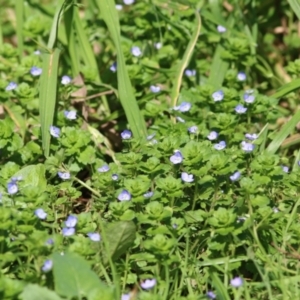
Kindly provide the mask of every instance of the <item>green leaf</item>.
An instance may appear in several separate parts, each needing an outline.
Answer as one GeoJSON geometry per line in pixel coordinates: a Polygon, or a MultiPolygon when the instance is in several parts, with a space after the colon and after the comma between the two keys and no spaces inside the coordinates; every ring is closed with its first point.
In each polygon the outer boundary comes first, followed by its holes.
{"type": "Polygon", "coordinates": [[[300,88],[300,79],[296,79],[292,81],[286,84],[285,84],[277,90],[278,91],[271,96],[274,98],[280,98],[300,88]]]}
{"type": "MultiPolygon", "coordinates": [[[[53,263],[53,271],[55,287],[55,291],[62,296],[69,298],[76,298],[74,297],[81,299],[83,295],[89,299],[89,295],[101,294],[103,299],[113,299],[112,294],[112,289],[106,286],[90,268],[89,264],[80,256],[74,253],[65,253],[63,256],[59,253],[54,253],[52,257],[53,263]]],[[[93,296],[94,300],[96,298],[93,296]]]]}
{"type": "Polygon", "coordinates": [[[40,299],[47,300],[62,300],[55,292],[48,289],[44,287],[39,286],[35,284],[28,284],[24,289],[19,298],[23,300],[42,300],[40,299]]]}
{"type": "Polygon", "coordinates": [[[290,5],[292,9],[297,16],[300,21],[300,5],[299,0],[288,0],[288,2],[290,5]]]}
{"type": "Polygon", "coordinates": [[[106,237],[109,250],[109,254],[112,258],[114,260],[118,259],[122,254],[124,254],[133,243],[136,237],[136,228],[135,224],[131,221],[120,221],[122,222],[118,222],[111,224],[109,224],[105,230],[106,237]]]}

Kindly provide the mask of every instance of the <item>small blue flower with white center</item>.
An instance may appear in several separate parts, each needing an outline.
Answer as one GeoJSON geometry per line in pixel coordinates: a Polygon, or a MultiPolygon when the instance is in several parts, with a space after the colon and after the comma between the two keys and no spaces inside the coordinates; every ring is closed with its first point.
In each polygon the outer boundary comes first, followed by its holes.
{"type": "Polygon", "coordinates": [[[245,141],[244,140],[241,144],[241,146],[242,150],[248,153],[252,152],[254,149],[255,147],[256,146],[251,143],[249,143],[245,141]]]}
{"type": "Polygon", "coordinates": [[[217,31],[220,33],[225,33],[227,30],[224,26],[220,25],[217,26],[217,31]]]}
{"type": "Polygon", "coordinates": [[[133,46],[131,49],[131,51],[132,55],[136,57],[140,57],[142,54],[142,53],[141,49],[137,46],[133,46]]]}
{"type": "Polygon", "coordinates": [[[134,3],[136,1],[134,0],[123,0],[123,3],[126,5],[130,5],[134,3]]]}
{"type": "Polygon", "coordinates": [[[66,227],[62,229],[62,234],[64,237],[68,237],[74,235],[75,233],[75,228],[72,227],[68,228],[70,227],[66,227]]]}
{"type": "Polygon", "coordinates": [[[179,164],[183,161],[183,157],[180,151],[179,150],[175,150],[173,155],[170,157],[170,161],[174,164],[179,164]]]}
{"type": "Polygon", "coordinates": [[[70,84],[72,80],[70,76],[65,75],[63,76],[62,76],[61,80],[61,84],[66,85],[70,84]]]}
{"type": "Polygon", "coordinates": [[[214,92],[212,95],[213,100],[216,102],[222,101],[224,97],[224,92],[221,90],[214,92]]]}
{"type": "Polygon", "coordinates": [[[240,81],[245,81],[247,77],[245,73],[243,72],[238,72],[237,76],[237,80],[240,81]]]}
{"type": "Polygon", "coordinates": [[[110,169],[108,165],[104,165],[96,170],[99,172],[102,173],[108,172],[110,169]]]}
{"type": "Polygon", "coordinates": [[[230,283],[232,287],[233,287],[237,288],[242,286],[243,284],[243,279],[240,277],[236,277],[232,279],[231,279],[230,283]]]}
{"type": "Polygon", "coordinates": [[[42,220],[45,220],[47,217],[47,213],[41,208],[37,208],[39,209],[36,209],[34,213],[36,217],[37,217],[42,220]]]}
{"type": "Polygon", "coordinates": [[[110,67],[110,71],[114,73],[117,71],[117,62],[114,62],[110,67]]]}
{"type": "Polygon", "coordinates": [[[246,103],[250,104],[254,102],[255,100],[255,96],[251,94],[247,93],[244,93],[243,98],[246,103]]]}
{"type": "Polygon", "coordinates": [[[73,110],[69,111],[65,110],[67,111],[64,111],[64,113],[65,117],[69,120],[75,120],[77,117],[77,112],[73,110]]]}
{"type": "Polygon", "coordinates": [[[47,241],[45,243],[45,244],[50,246],[53,245],[54,245],[54,240],[51,238],[47,239],[47,241]]]}
{"type": "Polygon", "coordinates": [[[72,215],[69,215],[66,221],[65,220],[65,225],[69,228],[75,227],[77,223],[78,220],[76,216],[72,215]]]}
{"type": "Polygon", "coordinates": [[[30,70],[31,75],[37,77],[35,76],[40,76],[42,73],[42,69],[38,67],[34,66],[33,66],[30,70]]]}
{"type": "Polygon", "coordinates": [[[56,138],[59,138],[60,134],[60,129],[58,127],[54,126],[50,126],[50,135],[56,138]]]}
{"type": "Polygon", "coordinates": [[[120,4],[116,4],[116,6],[115,4],[116,10],[121,11],[123,8],[124,7],[120,4]]]}
{"type": "Polygon", "coordinates": [[[236,113],[240,114],[244,114],[247,110],[247,108],[240,104],[238,104],[235,108],[236,113]]]}
{"type": "Polygon", "coordinates": [[[18,84],[14,82],[10,82],[5,89],[5,91],[11,91],[16,89],[18,85],[16,85],[18,84]]]}
{"type": "Polygon", "coordinates": [[[160,42],[156,42],[158,43],[154,43],[154,47],[158,50],[162,48],[162,43],[160,42]]]}
{"type": "Polygon", "coordinates": [[[282,166],[282,170],[286,173],[290,172],[289,171],[289,167],[287,166],[282,166]]]}
{"type": "Polygon", "coordinates": [[[121,134],[121,138],[124,140],[130,139],[132,136],[132,132],[129,130],[124,130],[121,134]]]}
{"type": "Polygon", "coordinates": [[[118,198],[119,201],[127,201],[131,200],[131,195],[128,191],[124,189],[125,190],[122,190],[120,194],[119,194],[117,198],[118,198]]]}
{"type": "Polygon", "coordinates": [[[53,261],[49,259],[50,260],[46,260],[43,265],[41,269],[43,272],[48,272],[52,269],[53,265],[53,261]]]}
{"type": "Polygon", "coordinates": [[[39,50],[37,50],[33,52],[35,55],[40,55],[41,53],[41,51],[39,50]]]}
{"type": "Polygon", "coordinates": [[[7,185],[7,190],[8,194],[13,195],[17,193],[19,189],[18,190],[18,186],[16,182],[17,181],[11,180],[7,185]]]}
{"type": "Polygon", "coordinates": [[[112,180],[117,181],[119,178],[118,174],[112,174],[112,177],[111,175],[112,180]]]}
{"type": "Polygon", "coordinates": [[[196,75],[196,70],[192,69],[194,70],[188,69],[186,69],[185,71],[185,75],[188,77],[192,77],[196,75]]]}
{"type": "Polygon", "coordinates": [[[257,139],[258,137],[258,135],[254,133],[253,134],[247,133],[246,135],[245,133],[245,138],[247,138],[247,139],[252,141],[257,139]]]}
{"type": "Polygon", "coordinates": [[[215,131],[211,131],[207,136],[208,139],[212,141],[212,140],[216,140],[218,137],[218,133],[215,131]]]}
{"type": "Polygon", "coordinates": [[[240,178],[241,174],[239,171],[237,171],[230,176],[230,180],[234,182],[235,181],[236,181],[240,178]]]}
{"type": "Polygon", "coordinates": [[[272,209],[274,213],[278,213],[279,211],[280,210],[276,207],[273,207],[272,209]]]}
{"type": "Polygon", "coordinates": [[[121,296],[121,300],[130,300],[131,299],[131,295],[129,294],[122,294],[121,296]]]}
{"type": "Polygon", "coordinates": [[[101,240],[101,237],[99,233],[87,233],[87,235],[90,239],[91,241],[98,242],[101,240]]]}
{"type": "Polygon", "coordinates": [[[144,196],[146,198],[151,198],[152,197],[154,193],[151,191],[149,191],[145,193],[144,196]]]}
{"type": "Polygon", "coordinates": [[[214,145],[214,149],[218,150],[222,150],[226,148],[226,142],[224,141],[220,141],[220,143],[214,145]]]}
{"type": "Polygon", "coordinates": [[[158,86],[152,85],[150,87],[150,91],[153,93],[159,93],[161,90],[162,89],[158,86]]]}
{"type": "Polygon", "coordinates": [[[174,110],[178,111],[178,110],[183,113],[184,112],[188,112],[190,109],[192,105],[190,104],[192,103],[186,102],[182,102],[180,105],[173,108],[174,110]]]}
{"type": "Polygon", "coordinates": [[[206,294],[206,296],[210,299],[216,299],[216,297],[217,297],[215,293],[211,291],[208,291],[206,294]]]}
{"type": "Polygon", "coordinates": [[[62,172],[60,171],[56,174],[63,180],[67,180],[71,178],[71,176],[69,172],[62,172]]]}
{"type": "Polygon", "coordinates": [[[156,284],[157,283],[156,279],[152,278],[154,279],[148,279],[142,282],[141,282],[140,286],[144,289],[147,290],[153,288],[156,284]]]}
{"type": "Polygon", "coordinates": [[[188,128],[188,132],[192,134],[197,134],[198,132],[198,127],[194,125],[195,126],[192,126],[188,128]]]}
{"type": "Polygon", "coordinates": [[[182,172],[181,175],[182,182],[183,181],[187,183],[190,183],[194,181],[194,178],[192,174],[189,174],[185,172],[182,172]]]}
{"type": "Polygon", "coordinates": [[[154,138],[156,134],[154,133],[152,134],[147,136],[147,138],[146,138],[148,141],[153,139],[154,138]]]}
{"type": "Polygon", "coordinates": [[[177,115],[176,120],[179,121],[181,123],[185,123],[185,120],[182,118],[178,116],[177,115]]]}

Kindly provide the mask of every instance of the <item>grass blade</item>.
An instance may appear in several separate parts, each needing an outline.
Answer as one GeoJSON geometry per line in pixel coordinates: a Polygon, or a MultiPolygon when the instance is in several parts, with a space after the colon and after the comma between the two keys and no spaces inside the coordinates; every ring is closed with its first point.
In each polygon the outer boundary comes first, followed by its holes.
{"type": "Polygon", "coordinates": [[[300,88],[300,79],[296,79],[284,85],[274,94],[271,96],[275,98],[280,98],[300,88]]]}
{"type": "Polygon", "coordinates": [[[290,5],[292,9],[297,16],[300,21],[300,5],[299,0],[288,0],[288,2],[290,5]]]}
{"type": "Polygon", "coordinates": [[[230,296],[228,295],[227,290],[223,283],[221,281],[216,272],[211,272],[210,275],[212,279],[212,283],[216,290],[217,291],[218,299],[230,300],[230,296]]]}
{"type": "Polygon", "coordinates": [[[188,64],[194,49],[200,33],[201,25],[201,20],[200,15],[198,11],[195,12],[196,18],[196,26],[192,36],[181,61],[178,66],[178,68],[176,74],[177,75],[174,81],[175,83],[172,89],[171,96],[171,105],[172,107],[176,106],[177,100],[179,96],[182,79],[184,71],[186,68],[188,64]]]}
{"type": "Polygon", "coordinates": [[[18,50],[20,59],[21,59],[23,55],[24,43],[23,39],[24,15],[24,9],[23,4],[24,6],[24,1],[22,0],[16,0],[15,4],[16,14],[16,32],[17,36],[18,50]]]}
{"type": "Polygon", "coordinates": [[[111,35],[113,41],[115,45],[117,52],[117,63],[118,67],[117,72],[119,95],[121,103],[123,107],[129,124],[133,133],[136,138],[142,138],[146,136],[146,126],[142,115],[139,109],[137,102],[135,98],[129,76],[126,68],[125,61],[121,46],[120,27],[117,12],[115,8],[115,4],[113,0],[98,0],[97,3],[100,10],[101,15],[105,22],[111,35]]]}
{"type": "Polygon", "coordinates": [[[300,111],[299,111],[295,113],[295,114],[282,128],[278,133],[271,143],[269,145],[266,150],[266,152],[270,154],[274,154],[279,148],[288,135],[291,134],[300,120],[300,111]]]}
{"type": "Polygon", "coordinates": [[[51,53],[43,53],[43,64],[42,66],[43,72],[41,76],[41,80],[39,98],[39,104],[41,124],[42,136],[42,143],[45,156],[49,156],[50,144],[50,135],[49,128],[53,123],[55,107],[56,103],[57,83],[58,67],[60,50],[57,48],[51,53]]]}

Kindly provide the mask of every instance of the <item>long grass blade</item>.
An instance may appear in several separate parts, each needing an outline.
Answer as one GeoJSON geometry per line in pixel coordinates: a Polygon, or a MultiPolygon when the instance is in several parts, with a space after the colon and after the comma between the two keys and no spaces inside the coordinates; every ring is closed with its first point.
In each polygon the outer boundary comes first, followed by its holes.
{"type": "Polygon", "coordinates": [[[101,16],[104,20],[107,26],[112,38],[116,48],[117,52],[117,63],[118,67],[117,74],[119,94],[120,100],[123,107],[129,124],[133,133],[136,138],[144,138],[147,134],[146,130],[146,126],[142,115],[139,109],[137,102],[135,98],[129,76],[127,71],[124,57],[121,46],[120,27],[117,12],[115,8],[115,4],[113,0],[97,0],[97,3],[100,10],[101,16]]]}
{"type": "Polygon", "coordinates": [[[24,11],[24,1],[22,0],[16,0],[15,4],[16,14],[16,32],[17,36],[18,50],[20,59],[22,58],[23,54],[24,44],[23,37],[24,11]]]}
{"type": "Polygon", "coordinates": [[[288,0],[288,2],[290,5],[292,9],[297,16],[300,21],[300,4],[299,0],[288,0]]]}
{"type": "Polygon", "coordinates": [[[276,98],[280,98],[300,88],[300,79],[296,79],[284,85],[279,89],[278,90],[277,92],[272,95],[272,97],[276,98]]]}
{"type": "Polygon", "coordinates": [[[183,57],[180,63],[179,63],[174,82],[175,82],[173,88],[172,87],[171,99],[171,103],[172,107],[176,106],[177,100],[179,96],[182,79],[184,71],[186,68],[189,62],[196,44],[200,33],[201,27],[201,20],[200,15],[198,11],[195,12],[196,18],[196,24],[195,29],[192,35],[183,57]]]}

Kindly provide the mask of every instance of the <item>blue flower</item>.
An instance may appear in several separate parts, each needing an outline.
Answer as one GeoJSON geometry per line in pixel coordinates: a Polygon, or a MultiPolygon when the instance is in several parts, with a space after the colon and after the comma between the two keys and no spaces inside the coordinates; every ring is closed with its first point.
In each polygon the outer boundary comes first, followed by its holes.
{"type": "Polygon", "coordinates": [[[255,146],[252,144],[244,141],[240,144],[242,145],[242,150],[243,150],[248,153],[252,152],[254,150],[255,146]]]}
{"type": "Polygon", "coordinates": [[[122,190],[120,194],[119,194],[117,198],[118,198],[119,201],[127,201],[131,200],[131,195],[128,191],[124,189],[125,190],[122,190]]]}
{"type": "Polygon", "coordinates": [[[60,130],[59,128],[54,126],[50,126],[50,135],[56,138],[59,138],[60,134],[60,130]]]}
{"type": "Polygon", "coordinates": [[[66,221],[65,220],[65,224],[68,228],[72,228],[76,226],[78,220],[76,216],[72,215],[69,215],[66,221]]]}
{"type": "Polygon", "coordinates": [[[226,148],[226,142],[224,141],[220,141],[220,143],[214,145],[214,149],[218,150],[222,150],[226,148]]]}
{"type": "Polygon", "coordinates": [[[189,111],[191,107],[191,103],[187,102],[183,102],[178,106],[174,107],[173,109],[177,111],[178,109],[181,112],[187,112],[189,111]]]}
{"type": "Polygon", "coordinates": [[[236,113],[240,114],[244,114],[247,110],[247,108],[240,104],[236,106],[235,109],[236,113]]]}
{"type": "Polygon", "coordinates": [[[246,103],[250,104],[254,102],[255,100],[255,96],[251,94],[247,93],[244,93],[243,98],[246,103]]]}
{"type": "Polygon", "coordinates": [[[121,300],[130,300],[131,299],[131,295],[129,294],[122,294],[121,296],[121,300]]]}
{"type": "Polygon", "coordinates": [[[156,42],[158,43],[154,43],[154,47],[158,50],[162,48],[162,43],[160,42],[156,42]]]}
{"type": "Polygon", "coordinates": [[[216,299],[216,294],[214,292],[210,291],[209,290],[206,294],[206,296],[210,299],[216,299]]]}
{"type": "Polygon", "coordinates": [[[179,122],[184,123],[185,123],[185,120],[178,116],[176,118],[179,122]]]}
{"type": "Polygon", "coordinates": [[[274,213],[278,213],[279,211],[280,210],[276,207],[273,207],[272,209],[274,213]]]}
{"type": "Polygon", "coordinates": [[[95,242],[99,242],[101,239],[101,237],[99,233],[87,233],[87,235],[90,239],[91,240],[95,242]]]}
{"type": "Polygon", "coordinates": [[[46,245],[50,245],[50,246],[54,244],[54,240],[51,238],[50,238],[46,241],[46,245]]]}
{"type": "Polygon", "coordinates": [[[112,174],[112,177],[111,175],[112,180],[117,181],[119,178],[118,174],[112,174]]]}
{"type": "Polygon", "coordinates": [[[110,169],[108,165],[104,165],[96,170],[99,172],[102,173],[108,172],[110,169]]]}
{"type": "Polygon", "coordinates": [[[149,191],[145,193],[144,196],[146,198],[151,198],[152,197],[154,193],[151,191],[149,191]]]}
{"type": "Polygon", "coordinates": [[[222,101],[224,97],[224,92],[221,90],[217,91],[212,94],[212,97],[215,102],[222,101]]]}
{"type": "Polygon", "coordinates": [[[183,157],[180,151],[179,150],[175,150],[173,155],[170,157],[170,161],[174,164],[179,164],[183,161],[183,157]]]}
{"type": "Polygon", "coordinates": [[[146,280],[142,282],[141,282],[140,286],[144,289],[147,290],[153,288],[156,284],[157,283],[156,279],[148,279],[146,280]]]}
{"type": "Polygon", "coordinates": [[[239,171],[237,171],[231,175],[230,178],[231,181],[236,181],[240,178],[241,174],[239,171]]]}
{"type": "Polygon", "coordinates": [[[121,138],[124,140],[130,139],[132,136],[132,132],[129,130],[124,130],[121,134],[121,138]]]}
{"type": "Polygon", "coordinates": [[[43,272],[47,272],[51,270],[53,266],[53,264],[52,260],[49,259],[45,261],[41,269],[43,272]]]}
{"type": "Polygon", "coordinates": [[[41,51],[39,50],[37,50],[33,52],[35,55],[40,55],[41,53],[41,51]]]}
{"type": "Polygon", "coordinates": [[[247,77],[245,73],[243,72],[238,72],[237,76],[237,80],[241,81],[245,81],[247,77]]]}
{"type": "Polygon", "coordinates": [[[18,192],[18,188],[17,184],[15,180],[11,180],[7,185],[7,190],[8,194],[13,195],[17,193],[18,192]]]}
{"type": "Polygon", "coordinates": [[[192,126],[188,128],[188,132],[194,134],[198,133],[198,127],[194,125],[195,126],[192,126]]]}
{"type": "Polygon", "coordinates": [[[71,178],[71,176],[69,172],[60,172],[60,171],[57,173],[59,177],[63,180],[67,180],[71,178]]]}
{"type": "Polygon", "coordinates": [[[117,62],[114,62],[110,67],[110,72],[111,70],[114,74],[117,70],[117,62]]]}
{"type": "Polygon", "coordinates": [[[45,220],[47,216],[47,213],[41,208],[37,208],[39,209],[36,209],[34,214],[40,219],[43,220],[45,220]]]}
{"type": "Polygon", "coordinates": [[[5,89],[5,91],[8,91],[15,90],[17,87],[18,86],[17,83],[13,82],[10,82],[5,89]]]}
{"type": "Polygon", "coordinates": [[[240,277],[236,277],[232,279],[231,279],[230,283],[232,287],[233,287],[237,288],[242,286],[243,284],[243,279],[240,277]]]}
{"type": "Polygon", "coordinates": [[[247,133],[245,134],[245,138],[247,138],[247,139],[252,141],[257,139],[258,137],[258,135],[254,133],[253,134],[247,133]]]}
{"type": "Polygon", "coordinates": [[[217,31],[220,33],[225,33],[227,30],[224,26],[220,25],[217,26],[217,31]]]}
{"type": "Polygon", "coordinates": [[[183,181],[187,183],[190,183],[194,181],[194,178],[192,174],[189,174],[185,172],[182,172],[181,175],[182,182],[183,181]]]}
{"type": "Polygon", "coordinates": [[[71,111],[66,111],[68,110],[64,111],[64,114],[67,119],[71,120],[75,120],[76,118],[76,116],[77,112],[73,110],[71,111]]]}
{"type": "Polygon", "coordinates": [[[152,85],[150,87],[150,91],[153,93],[159,93],[161,90],[162,89],[158,86],[152,85]]]}
{"type": "Polygon", "coordinates": [[[185,72],[185,74],[187,77],[191,77],[196,75],[196,70],[194,70],[186,69],[185,72]]]}
{"type": "Polygon", "coordinates": [[[70,227],[66,227],[62,229],[62,234],[64,237],[68,237],[74,235],[75,233],[75,228],[72,227],[68,228],[70,227]]]}
{"type": "Polygon", "coordinates": [[[126,5],[130,5],[134,3],[136,1],[134,0],[123,0],[123,3],[126,5]]]}
{"type": "Polygon", "coordinates": [[[218,133],[215,131],[211,131],[207,137],[209,140],[214,140],[218,138],[218,133]]]}
{"type": "Polygon", "coordinates": [[[30,72],[33,77],[34,76],[40,76],[42,73],[42,69],[38,67],[34,66],[30,69],[30,72]]]}
{"type": "Polygon", "coordinates": [[[71,77],[70,77],[66,75],[62,76],[61,80],[61,84],[66,85],[70,84],[72,80],[71,77]]]}
{"type": "Polygon", "coordinates": [[[137,46],[133,46],[131,49],[131,52],[133,56],[138,57],[142,55],[142,53],[141,49],[137,46]]]}
{"type": "Polygon", "coordinates": [[[286,173],[290,172],[289,171],[289,167],[287,166],[282,166],[282,170],[286,173]]]}

